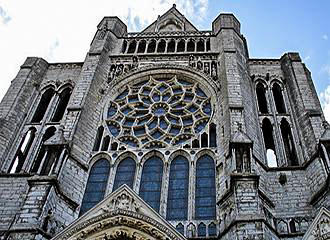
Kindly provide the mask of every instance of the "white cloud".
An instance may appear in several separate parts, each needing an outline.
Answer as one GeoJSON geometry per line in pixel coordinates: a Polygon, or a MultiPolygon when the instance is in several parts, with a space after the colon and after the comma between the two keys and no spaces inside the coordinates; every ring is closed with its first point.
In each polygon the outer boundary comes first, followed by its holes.
{"type": "Polygon", "coordinates": [[[2,20],[3,24],[7,25],[6,24],[11,20],[11,18],[5,10],[0,6],[0,17],[2,20]]]}
{"type": "Polygon", "coordinates": [[[208,0],[100,0],[96,2],[87,0],[71,1],[62,0],[52,1],[37,0],[31,1],[7,0],[0,7],[0,64],[1,68],[0,75],[0,100],[7,90],[11,81],[15,76],[19,70],[20,66],[28,56],[34,56],[41,57],[50,62],[68,62],[83,61],[96,30],[98,24],[104,16],[118,16],[127,26],[129,32],[140,31],[156,20],[158,15],[165,13],[175,3],[178,10],[188,18],[197,27],[206,16],[208,7],[208,0]],[[8,23],[5,27],[1,27],[1,24],[8,23]]]}
{"type": "Polygon", "coordinates": [[[330,79],[330,64],[326,64],[328,65],[324,65],[321,70],[321,73],[326,73],[329,79],[330,79]]]}
{"type": "Polygon", "coordinates": [[[325,33],[322,37],[322,39],[327,40],[328,40],[328,35],[326,34],[325,33]]]}
{"type": "Polygon", "coordinates": [[[326,89],[322,92],[320,94],[320,99],[323,109],[324,114],[327,121],[330,122],[330,85],[328,85],[326,89]]]}

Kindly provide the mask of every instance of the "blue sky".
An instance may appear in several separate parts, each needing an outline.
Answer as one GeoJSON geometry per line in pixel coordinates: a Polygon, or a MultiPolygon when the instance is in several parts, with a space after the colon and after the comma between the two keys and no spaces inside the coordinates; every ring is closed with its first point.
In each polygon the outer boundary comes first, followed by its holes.
{"type": "Polygon", "coordinates": [[[50,62],[62,62],[83,61],[95,32],[97,25],[104,16],[119,16],[127,25],[130,31],[140,31],[155,20],[159,14],[164,14],[175,2],[178,9],[196,26],[202,30],[210,30],[212,22],[221,12],[229,12],[234,13],[241,23],[241,32],[247,39],[251,58],[279,58],[286,52],[292,51],[299,52],[301,57],[311,71],[315,85],[328,120],[330,120],[330,16],[330,0],[311,1],[293,0],[120,0],[97,0],[93,1],[85,0],[59,0],[55,1],[39,0],[22,1],[18,0],[0,0],[0,63],[2,67],[0,73],[0,99],[2,98],[11,81],[15,76],[27,56],[39,56],[50,62]]]}

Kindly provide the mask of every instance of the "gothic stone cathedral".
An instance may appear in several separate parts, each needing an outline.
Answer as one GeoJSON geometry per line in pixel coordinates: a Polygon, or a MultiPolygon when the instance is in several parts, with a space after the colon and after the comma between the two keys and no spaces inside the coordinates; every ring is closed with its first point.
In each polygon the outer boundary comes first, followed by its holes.
{"type": "Polygon", "coordinates": [[[105,17],[100,23],[84,61],[72,63],[49,63],[40,58],[28,57],[18,72],[0,106],[0,239],[141,240],[152,239],[163,240],[212,239],[233,240],[330,239],[330,196],[329,192],[330,150],[330,128],[324,117],[309,71],[297,53],[286,53],[279,59],[250,59],[246,41],[240,30],[240,22],[231,14],[221,14],[214,20],[210,31],[199,31],[174,6],[142,32],[129,33],[125,24],[118,17],[105,17]]]}

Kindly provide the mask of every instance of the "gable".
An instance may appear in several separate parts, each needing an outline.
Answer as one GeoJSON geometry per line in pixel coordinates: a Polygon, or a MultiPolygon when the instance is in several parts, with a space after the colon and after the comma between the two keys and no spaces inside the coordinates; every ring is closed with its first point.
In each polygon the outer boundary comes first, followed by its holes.
{"type": "Polygon", "coordinates": [[[330,239],[330,211],[323,207],[313,221],[311,225],[306,232],[302,240],[313,240],[330,239]]]}
{"type": "Polygon", "coordinates": [[[173,7],[164,14],[161,16],[159,16],[157,20],[150,25],[144,30],[143,29],[142,33],[149,32],[161,32],[182,31],[198,31],[198,29],[194,26],[186,19],[184,15],[179,12],[176,8],[175,4],[174,3],[173,7]]]}
{"type": "Polygon", "coordinates": [[[53,238],[55,240],[66,239],[70,240],[83,239],[111,239],[115,238],[132,239],[162,239],[185,240],[186,238],[176,231],[176,229],[170,224],[159,214],[155,211],[146,203],[132,190],[126,185],[124,185],[109,195],[102,201],[83,215],[70,225],[63,231],[53,238]]]}

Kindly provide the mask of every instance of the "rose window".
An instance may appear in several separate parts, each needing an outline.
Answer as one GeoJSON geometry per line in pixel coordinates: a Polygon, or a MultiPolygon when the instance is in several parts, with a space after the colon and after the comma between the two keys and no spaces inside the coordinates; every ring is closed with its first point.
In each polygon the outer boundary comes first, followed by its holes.
{"type": "Polygon", "coordinates": [[[133,147],[156,148],[182,144],[197,136],[203,131],[211,116],[212,110],[210,99],[202,89],[202,86],[191,79],[181,79],[176,76],[169,77],[165,75],[160,76],[153,76],[130,85],[125,86],[121,91],[109,104],[106,115],[106,122],[111,135],[120,141],[133,147]]]}

